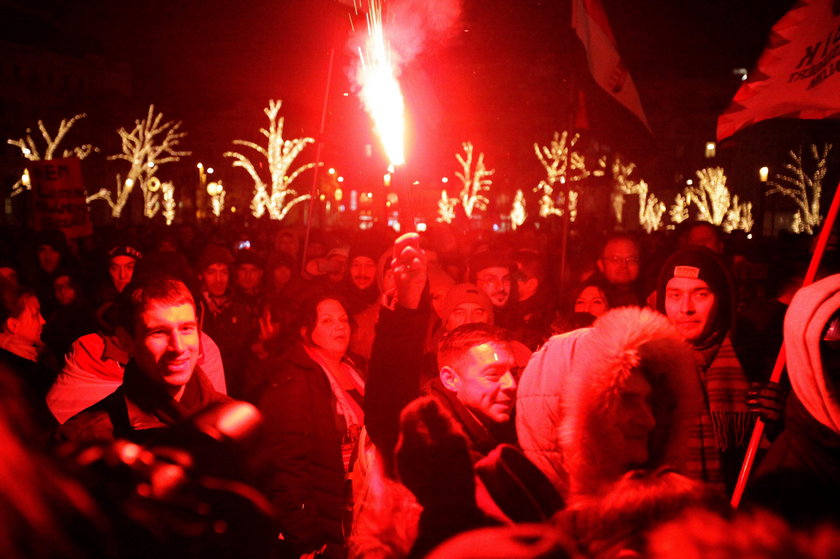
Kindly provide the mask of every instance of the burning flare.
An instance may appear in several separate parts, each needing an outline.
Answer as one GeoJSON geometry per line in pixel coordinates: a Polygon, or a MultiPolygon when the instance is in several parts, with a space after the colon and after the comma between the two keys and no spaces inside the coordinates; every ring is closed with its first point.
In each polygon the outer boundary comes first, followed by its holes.
{"type": "Polygon", "coordinates": [[[357,77],[360,88],[359,95],[367,111],[373,119],[376,132],[379,136],[391,165],[400,165],[405,163],[404,141],[404,99],[396,76],[395,65],[392,61],[390,48],[385,38],[382,19],[382,0],[368,0],[368,11],[366,15],[368,32],[364,47],[359,47],[360,64],[357,77]]]}

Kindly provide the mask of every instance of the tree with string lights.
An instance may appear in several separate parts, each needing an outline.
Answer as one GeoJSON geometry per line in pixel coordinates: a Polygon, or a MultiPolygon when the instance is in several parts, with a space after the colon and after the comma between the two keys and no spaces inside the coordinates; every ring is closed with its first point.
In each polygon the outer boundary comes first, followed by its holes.
{"type": "Polygon", "coordinates": [[[827,171],[827,163],[828,155],[832,148],[832,144],[825,144],[820,151],[815,144],[810,146],[810,153],[815,164],[814,169],[810,174],[806,172],[804,165],[801,146],[795,153],[792,149],[789,153],[792,163],[787,163],[784,167],[787,173],[783,174],[779,173],[770,182],[770,186],[765,195],[780,194],[793,200],[798,207],[792,227],[795,232],[813,233],[815,227],[819,226],[822,220],[820,213],[820,200],[822,189],[822,183],[827,171]]]}
{"type": "Polygon", "coordinates": [[[292,170],[294,162],[306,146],[315,142],[314,138],[309,137],[297,138],[287,140],[283,138],[284,118],[280,116],[281,100],[269,100],[269,106],[263,110],[269,121],[269,129],[260,128],[260,132],[267,140],[266,148],[253,142],[237,139],[232,143],[250,148],[255,151],[266,160],[269,176],[266,181],[257,171],[255,164],[245,155],[232,151],[225,152],[223,155],[234,159],[233,167],[242,167],[252,179],[254,187],[250,208],[253,216],[260,219],[266,212],[272,220],[282,221],[294,206],[310,198],[310,194],[299,194],[291,187],[295,180],[304,172],[322,164],[313,162],[304,164],[292,170]]]}
{"type": "Polygon", "coordinates": [[[552,141],[546,146],[534,145],[535,152],[546,173],[546,178],[540,181],[534,191],[540,193],[540,216],[545,217],[552,215],[563,216],[566,203],[563,187],[569,182],[569,199],[568,201],[570,221],[574,221],[577,213],[577,205],[578,193],[571,185],[586,178],[591,174],[586,168],[584,156],[574,149],[580,134],[576,134],[570,138],[567,130],[561,133],[555,132],[552,141]]]}
{"type": "Polygon", "coordinates": [[[459,201],[458,199],[449,197],[446,190],[442,190],[440,199],[438,201],[438,216],[435,220],[441,223],[451,224],[455,219],[456,215],[455,208],[459,201]]]}
{"type": "Polygon", "coordinates": [[[109,160],[126,160],[131,165],[124,180],[121,174],[116,175],[116,186],[115,193],[105,188],[87,198],[88,203],[97,200],[104,200],[111,207],[112,217],[119,218],[136,185],[141,189],[144,202],[144,215],[148,218],[154,217],[161,208],[160,197],[163,193],[165,208],[170,217],[165,217],[170,224],[174,214],[174,200],[172,182],[163,183],[155,176],[161,165],[179,161],[181,157],[190,155],[191,152],[177,149],[182,138],[186,136],[185,132],[180,131],[181,122],[163,121],[163,113],[155,113],[154,105],[150,105],[145,119],[137,119],[131,131],[121,127],[117,132],[122,142],[122,152],[108,157],[109,160]]]}
{"type": "Polygon", "coordinates": [[[512,229],[514,230],[523,225],[527,217],[526,202],[523,191],[521,189],[517,189],[512,205],[511,211],[509,215],[512,229]]]}
{"type": "MultiPolygon", "coordinates": [[[[84,112],[69,119],[62,119],[55,136],[51,135],[42,120],[37,121],[38,128],[46,145],[42,156],[37,144],[33,138],[31,129],[27,129],[25,136],[18,139],[8,139],[8,144],[18,147],[25,159],[31,161],[50,160],[54,159],[60,144],[66,135],[76,122],[87,116],[84,112]]],[[[85,144],[72,148],[63,150],[61,157],[66,158],[75,157],[81,160],[86,158],[99,149],[90,144],[85,144]]],[[[12,187],[11,196],[15,196],[31,188],[28,170],[25,170],[21,177],[12,187]]]]}
{"type": "Polygon", "coordinates": [[[483,193],[488,192],[493,180],[489,178],[494,174],[495,170],[486,168],[483,153],[479,153],[478,158],[473,162],[474,148],[472,142],[466,142],[462,144],[464,155],[456,154],[456,158],[461,165],[462,171],[454,173],[462,182],[462,188],[459,194],[459,199],[465,214],[468,218],[472,218],[474,213],[486,210],[489,200],[483,193]]]}

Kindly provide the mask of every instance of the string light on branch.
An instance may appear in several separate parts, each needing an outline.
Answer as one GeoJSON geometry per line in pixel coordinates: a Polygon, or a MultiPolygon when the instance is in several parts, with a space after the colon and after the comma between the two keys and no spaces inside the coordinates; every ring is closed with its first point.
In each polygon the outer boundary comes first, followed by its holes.
{"type": "Polygon", "coordinates": [[[678,193],[675,198],[675,203],[669,208],[669,216],[672,223],[678,224],[689,219],[690,215],[689,210],[690,198],[682,193],[678,193]]]}
{"type": "Polygon", "coordinates": [[[747,202],[741,203],[738,198],[738,195],[733,195],[731,205],[722,224],[723,230],[728,233],[737,230],[742,230],[746,232],[750,232],[755,223],[752,214],[752,202],[747,202]]]}
{"type": "Polygon", "coordinates": [[[217,218],[221,216],[224,210],[225,196],[226,194],[221,181],[214,181],[207,184],[207,191],[211,198],[211,210],[213,214],[217,218]]]}
{"type": "Polygon", "coordinates": [[[525,223],[527,216],[525,195],[521,189],[517,189],[512,205],[511,211],[509,215],[512,229],[515,230],[525,223]]]}
{"type": "Polygon", "coordinates": [[[467,217],[472,218],[474,213],[486,210],[489,200],[483,193],[488,191],[492,182],[490,178],[496,171],[486,168],[484,162],[484,154],[480,153],[477,159],[473,162],[474,148],[472,142],[466,142],[462,144],[464,155],[456,154],[456,158],[461,165],[463,171],[454,173],[460,179],[462,186],[459,196],[461,204],[467,217]]]}
{"type": "Polygon", "coordinates": [[[727,233],[737,229],[749,232],[754,225],[751,202],[741,202],[736,195],[732,195],[727,185],[727,178],[722,167],[702,169],[696,172],[698,179],[697,184],[689,184],[677,198],[670,212],[673,223],[679,223],[689,217],[689,206],[694,206],[697,210],[697,219],[718,225],[727,233]]]}
{"type": "Polygon", "coordinates": [[[438,201],[438,217],[435,219],[439,222],[448,224],[453,222],[455,218],[455,208],[458,203],[458,198],[450,198],[447,194],[446,190],[441,190],[441,197],[438,201]]]}
{"type": "Polygon", "coordinates": [[[150,218],[155,216],[160,208],[159,197],[160,181],[154,176],[163,164],[179,161],[181,157],[190,155],[190,151],[181,151],[176,148],[187,133],[180,131],[181,122],[163,121],[163,113],[155,114],[154,105],[150,105],[146,118],[136,120],[134,128],[130,131],[121,127],[117,132],[122,142],[122,153],[107,157],[111,160],[125,160],[131,164],[126,178],[117,173],[115,194],[105,188],[87,198],[88,203],[100,199],[108,203],[115,218],[120,216],[135,186],[139,186],[143,195],[144,203],[144,215],[150,218]]]}
{"type": "Polygon", "coordinates": [[[253,142],[237,139],[232,143],[247,147],[255,151],[266,160],[269,176],[267,180],[261,176],[252,160],[239,152],[227,151],[223,155],[234,159],[233,166],[243,168],[252,179],[254,187],[250,207],[253,217],[260,218],[267,212],[271,219],[281,221],[294,206],[310,198],[310,194],[298,194],[291,186],[302,173],[319,165],[313,162],[304,164],[291,171],[293,164],[304,148],[316,140],[307,137],[284,140],[283,136],[284,118],[279,115],[282,101],[278,100],[269,100],[269,106],[263,111],[269,120],[269,129],[260,129],[260,133],[267,139],[266,148],[253,142]]]}
{"type": "Polygon", "coordinates": [[[584,156],[573,149],[579,138],[579,133],[570,138],[567,130],[561,133],[555,132],[552,140],[548,146],[533,145],[535,152],[546,173],[546,178],[540,181],[534,191],[540,193],[539,205],[541,217],[547,217],[553,215],[562,216],[566,203],[564,191],[557,186],[569,184],[569,219],[573,222],[577,214],[577,206],[578,192],[572,187],[573,183],[578,182],[588,177],[591,173],[586,169],[584,156]]]}
{"type": "Polygon", "coordinates": [[[822,221],[820,213],[820,201],[823,181],[827,171],[827,163],[828,155],[832,148],[832,144],[825,144],[820,151],[815,144],[810,146],[811,157],[814,162],[814,170],[809,174],[805,170],[801,146],[796,153],[792,150],[788,153],[792,161],[784,166],[785,172],[777,174],[769,183],[770,187],[765,195],[779,194],[792,199],[798,208],[792,226],[794,232],[812,234],[822,221]]]}
{"type": "Polygon", "coordinates": [[[161,188],[163,196],[162,206],[163,206],[162,214],[165,220],[165,224],[168,226],[172,224],[175,218],[176,212],[176,204],[174,198],[174,184],[170,181],[166,181],[161,184],[161,188]]]}
{"type": "MultiPolygon", "coordinates": [[[[46,145],[44,153],[43,160],[50,160],[54,159],[60,144],[66,135],[76,122],[86,117],[86,113],[80,113],[69,119],[61,119],[58,130],[54,136],[50,135],[42,119],[37,122],[38,128],[46,145]]],[[[26,160],[33,161],[38,161],[42,160],[37,144],[33,138],[31,129],[27,129],[24,137],[17,139],[7,139],[8,144],[18,147],[26,160]]],[[[75,157],[82,160],[89,156],[90,154],[99,150],[91,144],[86,144],[63,150],[61,158],[75,157]]],[[[19,180],[12,187],[11,196],[15,196],[32,187],[29,178],[28,169],[26,169],[19,180]]]]}

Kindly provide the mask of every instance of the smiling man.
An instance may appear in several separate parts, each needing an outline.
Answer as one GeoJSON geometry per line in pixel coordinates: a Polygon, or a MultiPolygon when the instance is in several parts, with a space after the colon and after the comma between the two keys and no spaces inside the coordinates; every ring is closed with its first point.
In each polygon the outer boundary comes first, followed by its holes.
{"type": "Polygon", "coordinates": [[[517,383],[514,372],[517,367],[507,334],[501,329],[479,323],[460,326],[445,336],[441,343],[438,355],[441,385],[449,392],[485,427],[491,429],[509,422],[515,402],[517,383]]]}
{"type": "Polygon", "coordinates": [[[127,348],[132,357],[125,369],[123,383],[114,393],[68,420],[60,429],[60,438],[81,442],[111,440],[122,438],[142,443],[153,439],[162,429],[166,429],[213,403],[227,401],[227,396],[215,391],[206,376],[197,364],[200,353],[200,337],[194,298],[182,282],[171,278],[158,276],[140,279],[126,288],[118,301],[119,321],[117,332],[121,345],[127,348]]]}
{"type": "Polygon", "coordinates": [[[736,308],[734,283],[727,267],[717,254],[705,247],[692,247],[677,252],[666,260],[661,270],[657,284],[656,298],[658,310],[664,314],[693,349],[699,369],[705,404],[692,434],[691,454],[695,459],[688,464],[687,475],[731,490],[736,478],[752,421],[747,405],[748,381],[733,348],[730,338],[736,308]]]}

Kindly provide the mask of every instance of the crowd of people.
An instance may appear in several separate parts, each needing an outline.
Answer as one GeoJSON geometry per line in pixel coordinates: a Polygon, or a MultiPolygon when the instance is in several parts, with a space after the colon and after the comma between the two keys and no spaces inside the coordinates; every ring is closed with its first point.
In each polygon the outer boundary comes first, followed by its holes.
{"type": "Polygon", "coordinates": [[[556,236],[533,228],[502,234],[437,226],[422,234],[264,226],[103,230],[90,237],[69,240],[59,231],[4,230],[0,248],[0,440],[7,458],[1,466],[2,557],[130,557],[204,555],[215,557],[702,557],[831,557],[840,555],[840,283],[835,250],[828,251],[817,282],[803,287],[810,240],[791,237],[751,241],[725,235],[710,223],[696,222],[659,235],[572,236],[561,259],[556,236]],[[736,511],[729,504],[756,420],[766,427],[742,504],[736,511]],[[788,375],[778,384],[769,378],[784,341],[788,375]]]}

